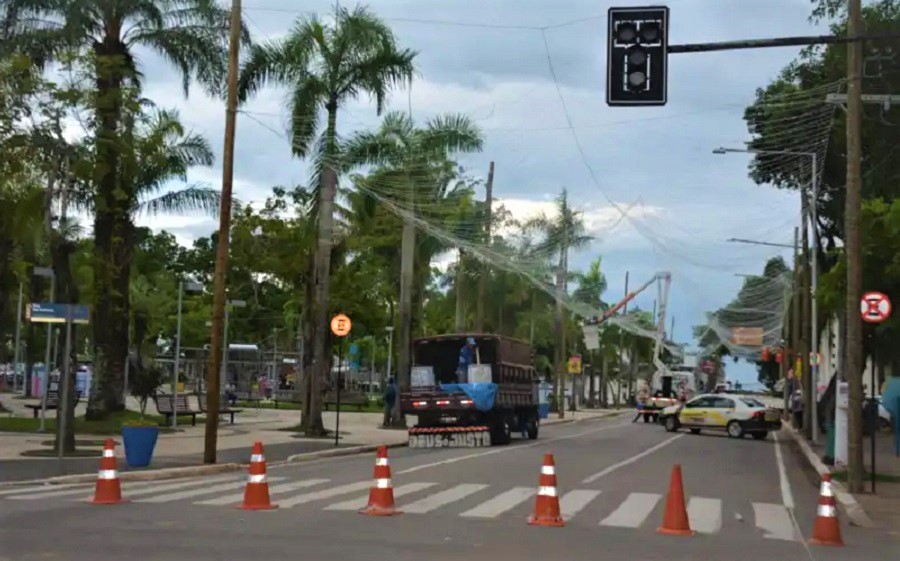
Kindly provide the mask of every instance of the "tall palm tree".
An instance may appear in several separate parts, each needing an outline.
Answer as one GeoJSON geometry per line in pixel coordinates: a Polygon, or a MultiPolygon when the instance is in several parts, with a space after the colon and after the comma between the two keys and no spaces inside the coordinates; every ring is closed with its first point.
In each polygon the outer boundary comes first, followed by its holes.
{"type": "Polygon", "coordinates": [[[15,39],[21,50],[32,54],[36,62],[51,60],[64,53],[75,51],[80,55],[93,79],[92,109],[95,117],[94,207],[94,367],[98,377],[88,408],[88,418],[102,418],[107,412],[123,408],[122,383],[128,344],[127,328],[130,273],[128,244],[133,187],[123,169],[123,156],[131,150],[124,136],[124,121],[128,108],[129,93],[141,89],[142,77],[138,67],[138,49],[147,48],[160,54],[179,71],[186,95],[191,78],[197,78],[209,92],[218,92],[225,72],[229,14],[213,0],[9,0],[17,3],[17,13],[34,15],[33,23],[15,39]]]}
{"type": "Polygon", "coordinates": [[[569,204],[567,192],[564,188],[556,200],[555,215],[551,218],[542,213],[537,217],[528,221],[527,227],[541,233],[542,239],[537,246],[538,251],[555,258],[557,262],[556,273],[556,314],[554,320],[554,330],[557,334],[558,339],[554,354],[554,368],[556,375],[556,386],[555,390],[559,405],[558,410],[560,418],[564,417],[564,409],[562,400],[565,357],[564,300],[567,296],[568,262],[569,251],[585,247],[594,237],[586,233],[582,212],[574,210],[569,204]]]}
{"type": "MultiPolygon", "coordinates": [[[[428,120],[420,129],[411,117],[401,112],[388,113],[377,130],[359,132],[345,144],[345,161],[348,166],[378,165],[399,173],[405,183],[393,197],[406,211],[401,246],[400,305],[400,322],[397,369],[399,389],[408,390],[411,345],[414,260],[416,246],[415,225],[408,214],[418,214],[420,209],[428,208],[455,191],[448,180],[455,175],[455,171],[448,161],[450,154],[481,151],[483,144],[482,132],[466,115],[454,114],[441,115],[428,120]]],[[[393,416],[395,421],[399,421],[399,400],[396,400],[393,416]]]]}
{"type": "Polygon", "coordinates": [[[239,79],[239,95],[243,101],[270,81],[289,87],[290,135],[294,154],[299,157],[315,156],[314,184],[318,185],[318,240],[315,264],[316,289],[313,319],[313,375],[305,378],[306,405],[303,409],[303,427],[308,434],[325,434],[321,413],[321,379],[329,372],[330,362],[326,354],[330,268],[334,220],[333,213],[339,175],[341,171],[339,142],[336,123],[339,107],[365,93],[375,98],[378,113],[382,110],[390,88],[413,79],[415,51],[398,48],[392,29],[368,9],[358,6],[351,11],[345,8],[336,9],[334,24],[325,24],[315,14],[298,19],[286,38],[251,47],[239,79]],[[325,133],[320,136],[320,114],[325,111],[325,133]]]}

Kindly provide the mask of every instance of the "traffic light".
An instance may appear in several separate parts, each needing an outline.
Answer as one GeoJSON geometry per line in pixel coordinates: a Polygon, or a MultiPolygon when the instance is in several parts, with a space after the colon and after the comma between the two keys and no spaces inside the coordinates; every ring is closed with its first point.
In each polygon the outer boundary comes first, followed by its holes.
{"type": "Polygon", "coordinates": [[[608,14],[607,102],[609,106],[665,105],[667,101],[667,64],[669,7],[644,7],[610,8],[608,14]]]}

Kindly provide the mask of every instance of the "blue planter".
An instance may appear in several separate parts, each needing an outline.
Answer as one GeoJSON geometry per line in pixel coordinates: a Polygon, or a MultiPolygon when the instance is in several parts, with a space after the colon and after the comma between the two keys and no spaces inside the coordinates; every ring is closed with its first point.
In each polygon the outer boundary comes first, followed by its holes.
{"type": "Polygon", "coordinates": [[[145,467],[150,464],[159,433],[159,428],[151,426],[143,426],[127,427],[122,427],[122,434],[125,451],[126,463],[131,467],[145,467]]]}
{"type": "Polygon", "coordinates": [[[539,415],[541,419],[547,419],[549,415],[550,409],[550,403],[543,403],[538,405],[539,415]]]}

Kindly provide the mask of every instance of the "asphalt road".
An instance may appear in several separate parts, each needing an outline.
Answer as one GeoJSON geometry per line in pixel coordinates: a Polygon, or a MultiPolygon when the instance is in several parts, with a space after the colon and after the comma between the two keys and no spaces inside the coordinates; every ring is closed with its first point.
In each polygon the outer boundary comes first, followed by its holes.
{"type": "Polygon", "coordinates": [[[900,543],[872,530],[842,526],[845,548],[806,546],[814,518],[818,481],[804,469],[787,442],[740,440],[714,435],[668,434],[660,427],[619,418],[542,428],[541,438],[488,449],[391,450],[391,468],[398,507],[406,513],[393,517],[367,517],[354,512],[364,504],[374,465],[373,455],[336,458],[269,468],[269,483],[277,511],[253,512],[238,510],[244,478],[231,474],[192,480],[124,484],[123,491],[133,502],[104,508],[84,503],[90,488],[0,490],[0,561],[128,559],[163,561],[244,559],[342,561],[349,559],[437,561],[464,559],[666,560],[724,559],[728,561],[894,559],[900,543]],[[532,509],[542,461],[545,452],[554,453],[565,528],[530,527],[525,521],[532,509]],[[681,463],[694,537],[658,536],[672,464],[681,463]]]}

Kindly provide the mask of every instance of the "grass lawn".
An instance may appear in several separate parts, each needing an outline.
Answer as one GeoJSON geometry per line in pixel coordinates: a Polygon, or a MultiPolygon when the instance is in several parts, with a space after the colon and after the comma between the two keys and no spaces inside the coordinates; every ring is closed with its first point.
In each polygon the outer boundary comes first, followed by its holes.
{"type": "MultiPolygon", "coordinates": [[[[876,473],[875,478],[877,482],[885,482],[900,483],[900,475],[876,473]]],[[[848,475],[846,470],[833,472],[832,476],[836,481],[846,482],[848,475]]],[[[871,473],[867,471],[864,475],[864,481],[867,482],[871,481],[871,473]]]]}
{"type": "MultiPolygon", "coordinates": [[[[82,417],[75,417],[75,434],[114,435],[119,433],[124,422],[137,420],[141,418],[140,413],[132,411],[124,411],[111,414],[107,419],[100,421],[87,421],[82,417]]],[[[0,417],[0,432],[36,432],[40,426],[40,419],[21,417],[0,417]]],[[[163,423],[165,417],[147,414],[143,417],[146,421],[155,422],[159,424],[163,423]]],[[[55,431],[56,425],[56,418],[47,418],[45,424],[47,431],[55,431]]],[[[190,424],[190,417],[179,417],[179,423],[190,424]]]]}

